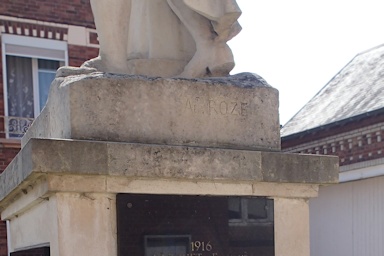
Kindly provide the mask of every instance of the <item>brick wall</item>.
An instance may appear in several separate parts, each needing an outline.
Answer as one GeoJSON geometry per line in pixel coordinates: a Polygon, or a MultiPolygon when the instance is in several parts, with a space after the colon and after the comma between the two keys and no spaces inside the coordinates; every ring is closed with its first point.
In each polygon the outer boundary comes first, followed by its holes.
{"type": "MultiPolygon", "coordinates": [[[[14,149],[10,149],[6,147],[7,146],[1,143],[0,144],[0,173],[2,173],[7,165],[8,165],[13,158],[16,154],[14,149]],[[8,159],[11,157],[12,159],[8,159]]],[[[7,239],[6,222],[0,221],[0,256],[6,256],[8,255],[7,246],[7,239]]],[[[4,115],[4,111],[3,90],[3,80],[2,63],[0,60],[0,115],[4,115]]],[[[4,138],[4,134],[0,134],[0,138],[4,138]]],[[[1,46],[0,48],[0,56],[2,56],[1,46]]],[[[0,45],[1,43],[1,36],[0,38],[0,45]]],[[[1,125],[3,125],[3,123],[0,124],[1,125]]]]}
{"type": "Polygon", "coordinates": [[[78,67],[82,65],[85,61],[98,56],[99,49],[97,48],[85,47],[81,46],[69,45],[68,48],[69,61],[69,65],[72,66],[78,67]]]}
{"type": "MultiPolygon", "coordinates": [[[[4,115],[4,105],[3,84],[3,64],[1,60],[0,63],[0,115],[4,115]]],[[[2,47],[0,47],[0,58],[2,55],[2,47]]],[[[2,43],[1,38],[0,36],[0,44],[2,43]]],[[[1,133],[0,136],[1,138],[1,133]]]]}
{"type": "MultiPolygon", "coordinates": [[[[6,167],[13,159],[16,156],[20,149],[19,148],[19,144],[4,143],[0,143],[0,173],[2,173],[6,167]]],[[[6,222],[2,221],[0,221],[0,256],[7,256],[7,239],[6,222]]]]}
{"type": "Polygon", "coordinates": [[[93,16],[91,10],[89,0],[72,0],[64,1],[42,0],[2,0],[0,6],[0,14],[9,15],[14,17],[31,19],[59,23],[83,26],[94,28],[93,16]]]}
{"type": "Polygon", "coordinates": [[[2,142],[4,143],[0,143],[0,173],[3,172],[3,171],[13,159],[16,156],[20,149],[20,144],[16,143],[10,143],[2,142]]]}
{"type": "Polygon", "coordinates": [[[6,222],[0,221],[0,256],[7,256],[7,237],[6,222]]]}
{"type": "Polygon", "coordinates": [[[330,130],[313,134],[304,134],[301,138],[283,139],[282,146],[282,150],[286,152],[327,155],[332,155],[339,156],[340,166],[353,164],[360,162],[378,159],[384,157],[384,142],[383,138],[384,134],[384,114],[379,116],[366,118],[365,120],[360,120],[338,128],[333,128],[331,133],[330,130]]]}

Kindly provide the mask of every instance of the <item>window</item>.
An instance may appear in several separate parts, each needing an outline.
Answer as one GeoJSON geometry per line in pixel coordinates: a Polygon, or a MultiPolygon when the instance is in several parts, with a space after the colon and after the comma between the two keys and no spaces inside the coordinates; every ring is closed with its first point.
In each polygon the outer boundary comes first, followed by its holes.
{"type": "Polygon", "coordinates": [[[273,200],[265,197],[230,197],[228,200],[228,211],[229,223],[234,225],[238,224],[242,225],[251,224],[260,224],[262,223],[269,224],[273,223],[273,200]]]}
{"type": "Polygon", "coordinates": [[[47,101],[50,85],[54,78],[56,70],[61,66],[67,64],[67,46],[66,42],[44,39],[21,36],[9,35],[2,35],[2,58],[4,63],[3,67],[4,81],[3,79],[4,91],[5,127],[7,133],[7,137],[21,137],[32,121],[32,119],[38,116],[47,101]]]}
{"type": "Polygon", "coordinates": [[[191,236],[187,235],[181,235],[175,236],[165,235],[163,236],[159,235],[154,236],[145,236],[145,242],[144,240],[145,250],[145,256],[155,256],[178,255],[187,255],[189,252],[189,248],[191,241],[191,236]]]}

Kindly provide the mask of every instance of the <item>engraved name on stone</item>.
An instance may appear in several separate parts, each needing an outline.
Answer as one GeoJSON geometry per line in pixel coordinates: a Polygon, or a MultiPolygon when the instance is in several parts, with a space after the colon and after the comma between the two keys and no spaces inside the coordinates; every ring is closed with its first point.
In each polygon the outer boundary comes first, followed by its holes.
{"type": "Polygon", "coordinates": [[[249,103],[234,100],[226,99],[222,99],[218,100],[214,99],[202,99],[198,97],[194,98],[188,98],[185,102],[184,109],[188,112],[198,114],[208,115],[213,116],[211,115],[226,116],[236,116],[247,117],[249,114],[249,103]]]}

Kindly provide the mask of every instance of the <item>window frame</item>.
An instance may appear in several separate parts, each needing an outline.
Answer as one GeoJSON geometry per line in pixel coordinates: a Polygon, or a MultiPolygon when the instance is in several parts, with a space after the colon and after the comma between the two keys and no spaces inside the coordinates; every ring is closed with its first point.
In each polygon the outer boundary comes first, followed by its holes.
{"type": "Polygon", "coordinates": [[[228,219],[228,222],[230,226],[237,226],[258,225],[270,225],[274,223],[274,201],[272,198],[264,197],[237,197],[240,201],[240,208],[241,218],[234,218],[228,219]],[[258,198],[262,198],[266,199],[266,206],[267,218],[259,219],[252,219],[248,218],[248,200],[251,199],[256,199],[258,198]]]}
{"type": "MultiPolygon", "coordinates": [[[[24,57],[31,58],[32,64],[32,77],[33,91],[34,105],[33,109],[35,118],[40,112],[40,103],[38,77],[38,59],[43,59],[64,62],[64,65],[68,65],[68,42],[49,39],[7,34],[1,34],[2,63],[3,83],[4,116],[9,118],[8,101],[8,90],[7,67],[6,57],[9,56],[24,57]]],[[[6,131],[6,138],[10,138],[9,133],[6,131]]],[[[4,125],[7,125],[7,120],[4,125]]]]}

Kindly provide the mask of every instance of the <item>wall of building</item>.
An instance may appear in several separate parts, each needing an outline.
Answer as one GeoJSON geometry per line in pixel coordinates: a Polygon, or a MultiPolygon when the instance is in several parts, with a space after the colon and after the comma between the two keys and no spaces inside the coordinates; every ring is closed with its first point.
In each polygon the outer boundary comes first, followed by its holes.
{"type": "MultiPolygon", "coordinates": [[[[12,160],[17,153],[19,152],[20,148],[20,147],[19,143],[10,143],[5,140],[1,141],[1,138],[0,141],[0,174],[12,160]]],[[[7,235],[6,222],[2,221],[0,221],[0,256],[6,256],[7,254],[7,235]]],[[[4,105],[0,105],[0,107],[2,106],[4,105]]]]}
{"type": "MultiPolygon", "coordinates": [[[[0,7],[0,45],[1,43],[1,34],[15,35],[56,40],[67,42],[68,46],[68,64],[71,66],[80,66],[84,61],[98,56],[98,43],[89,0],[68,0],[64,1],[38,0],[2,0],[0,7]]],[[[5,64],[0,61],[0,117],[0,157],[0,173],[6,168],[20,149],[20,144],[19,140],[10,140],[5,138],[4,117],[4,104],[3,65],[5,64]]],[[[7,256],[7,251],[6,228],[5,222],[0,222],[0,256],[7,256]]],[[[0,56],[2,56],[2,50],[0,46],[0,56]]]]}
{"type": "Polygon", "coordinates": [[[75,0],[61,1],[39,0],[2,0],[0,7],[0,15],[7,15],[15,17],[33,19],[42,21],[76,25],[94,28],[93,16],[90,8],[89,0],[75,0]]]}
{"type": "Polygon", "coordinates": [[[343,255],[354,256],[383,256],[384,248],[383,244],[384,238],[384,221],[383,217],[384,207],[384,175],[384,158],[384,114],[367,115],[357,120],[349,120],[342,124],[314,129],[298,135],[282,138],[282,151],[307,154],[334,155],[339,157],[340,169],[340,184],[320,188],[319,197],[310,199],[311,256],[343,255]]]}
{"type": "Polygon", "coordinates": [[[357,122],[348,126],[348,131],[343,127],[334,130],[332,134],[328,134],[328,136],[322,138],[321,133],[315,135],[309,134],[305,135],[300,139],[284,140],[283,137],[282,150],[285,152],[291,152],[309,154],[332,155],[339,156],[340,166],[348,165],[360,162],[383,158],[384,154],[383,150],[384,146],[384,122],[381,121],[381,117],[378,117],[377,122],[365,126],[361,126],[361,122],[357,122]]]}
{"type": "Polygon", "coordinates": [[[384,250],[384,221],[383,217],[384,207],[384,176],[374,178],[344,183],[327,187],[320,188],[319,197],[310,200],[311,254],[313,256],[346,255],[351,256],[381,256],[384,250]]]}
{"type": "Polygon", "coordinates": [[[7,256],[7,235],[6,222],[1,221],[0,224],[0,255],[3,256],[7,256]]]}

